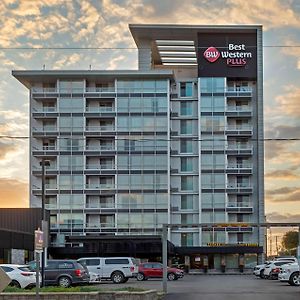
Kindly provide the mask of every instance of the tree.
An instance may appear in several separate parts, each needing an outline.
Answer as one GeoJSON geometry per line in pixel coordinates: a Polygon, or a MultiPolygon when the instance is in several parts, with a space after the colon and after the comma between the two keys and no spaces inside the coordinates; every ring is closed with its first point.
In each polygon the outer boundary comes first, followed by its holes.
{"type": "Polygon", "coordinates": [[[283,248],[287,251],[292,254],[296,253],[296,251],[295,251],[298,245],[298,243],[299,233],[296,231],[289,231],[285,233],[282,240],[282,248],[283,248]]]}

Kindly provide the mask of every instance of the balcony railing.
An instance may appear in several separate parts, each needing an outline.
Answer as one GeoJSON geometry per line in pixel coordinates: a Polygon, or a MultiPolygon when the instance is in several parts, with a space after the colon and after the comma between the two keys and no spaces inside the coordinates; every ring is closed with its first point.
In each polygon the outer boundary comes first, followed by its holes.
{"type": "Polygon", "coordinates": [[[88,209],[103,209],[107,208],[114,209],[115,207],[115,203],[112,202],[108,203],[88,203],[87,201],[85,208],[88,209]]]}
{"type": "Polygon", "coordinates": [[[248,86],[243,86],[239,87],[228,87],[227,86],[226,91],[231,92],[252,92],[252,88],[248,86]]]}
{"type": "Polygon", "coordinates": [[[113,164],[87,164],[86,169],[93,170],[111,170],[115,169],[115,165],[113,164]]]}
{"type": "Polygon", "coordinates": [[[86,189],[113,189],[115,188],[115,184],[113,183],[87,183],[85,186],[86,189]]]}
{"type": "Polygon", "coordinates": [[[32,127],[32,131],[35,132],[53,132],[58,130],[56,125],[52,125],[54,126],[50,126],[36,127],[32,127]]]}
{"type": "Polygon", "coordinates": [[[252,187],[250,183],[246,184],[248,183],[229,183],[226,188],[229,189],[252,189],[252,187]]]}
{"type": "Polygon", "coordinates": [[[86,93],[114,93],[115,91],[115,87],[86,87],[86,93]]]}
{"type": "Polygon", "coordinates": [[[53,112],[57,112],[57,108],[55,107],[44,107],[40,108],[33,108],[33,113],[46,113],[53,112]]]}
{"type": "Polygon", "coordinates": [[[86,131],[92,132],[107,131],[113,131],[115,130],[115,126],[113,125],[101,125],[99,126],[86,126],[86,131]]]}
{"type": "Polygon", "coordinates": [[[229,105],[226,107],[226,111],[231,112],[251,112],[252,110],[251,106],[241,106],[229,105]]]}
{"type": "Polygon", "coordinates": [[[227,144],[226,147],[227,150],[251,150],[253,149],[253,145],[249,144],[227,144]]]}
{"type": "Polygon", "coordinates": [[[53,151],[57,150],[56,147],[56,145],[50,145],[46,146],[32,146],[32,149],[36,151],[53,151]]]}
{"type": "Polygon", "coordinates": [[[113,107],[106,106],[100,107],[88,107],[90,106],[86,107],[86,112],[102,113],[106,113],[108,112],[110,113],[115,112],[115,108],[113,107]]]}
{"type": "Polygon", "coordinates": [[[114,222],[102,223],[98,223],[90,222],[92,223],[87,223],[85,227],[86,229],[90,229],[105,228],[115,228],[115,224],[114,222]]]}
{"type": "Polygon", "coordinates": [[[252,168],[252,164],[250,163],[241,163],[243,164],[235,163],[230,163],[226,165],[226,168],[229,169],[250,169],[252,168]]]}
{"type": "Polygon", "coordinates": [[[229,208],[252,208],[253,206],[254,205],[250,202],[228,202],[226,206],[229,208]]]}
{"type": "Polygon", "coordinates": [[[105,145],[95,146],[91,146],[87,145],[86,148],[86,150],[91,151],[114,151],[116,150],[114,145],[105,145]]]}
{"type": "Polygon", "coordinates": [[[31,89],[32,93],[57,93],[57,88],[53,87],[54,88],[46,88],[38,87],[34,87],[31,89]]]}
{"type": "Polygon", "coordinates": [[[252,131],[253,126],[251,125],[246,124],[244,125],[228,125],[224,128],[228,131],[252,131]]]}

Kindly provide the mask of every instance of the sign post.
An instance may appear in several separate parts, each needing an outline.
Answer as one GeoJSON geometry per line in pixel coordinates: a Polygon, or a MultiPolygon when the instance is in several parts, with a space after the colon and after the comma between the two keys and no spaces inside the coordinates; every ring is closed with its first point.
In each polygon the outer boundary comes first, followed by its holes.
{"type": "Polygon", "coordinates": [[[1,267],[0,268],[0,292],[2,292],[8,285],[11,281],[10,277],[5,273],[1,267]]]}
{"type": "Polygon", "coordinates": [[[39,292],[40,288],[40,255],[43,251],[44,243],[44,235],[43,231],[39,230],[41,229],[39,227],[38,230],[35,231],[35,245],[36,263],[36,300],[39,300],[40,298],[39,292]]]}

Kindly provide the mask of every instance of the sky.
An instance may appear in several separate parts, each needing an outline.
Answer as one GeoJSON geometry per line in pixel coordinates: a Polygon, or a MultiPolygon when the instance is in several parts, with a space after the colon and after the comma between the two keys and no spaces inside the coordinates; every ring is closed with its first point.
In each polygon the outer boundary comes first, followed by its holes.
{"type": "MultiPolygon", "coordinates": [[[[82,0],[0,0],[0,135],[29,136],[29,103],[28,90],[10,75],[12,70],[31,69],[41,70],[44,64],[46,69],[81,69],[86,70],[91,69],[137,69],[137,52],[128,28],[129,23],[187,24],[202,25],[213,24],[263,24],[264,62],[264,104],[265,138],[300,138],[300,0],[292,0],[210,0],[82,0]],[[20,47],[31,48],[80,47],[131,48],[127,49],[94,50],[15,49],[20,47]]],[[[300,141],[281,141],[265,141],[265,187],[266,213],[269,221],[300,221],[300,141]]],[[[28,207],[29,154],[28,147],[28,139],[6,139],[0,138],[0,207],[28,207]]]]}

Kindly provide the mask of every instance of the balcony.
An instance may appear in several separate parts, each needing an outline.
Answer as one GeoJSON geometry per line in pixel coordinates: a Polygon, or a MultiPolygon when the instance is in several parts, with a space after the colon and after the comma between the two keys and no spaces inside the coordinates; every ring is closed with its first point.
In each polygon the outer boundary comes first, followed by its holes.
{"type": "Polygon", "coordinates": [[[86,147],[86,151],[115,151],[116,149],[115,150],[115,145],[113,145],[109,144],[109,145],[91,146],[87,145],[86,147]]]}
{"type": "Polygon", "coordinates": [[[225,91],[225,95],[228,97],[252,97],[252,88],[250,87],[246,87],[246,86],[244,87],[227,87],[225,91]]]}
{"type": "Polygon", "coordinates": [[[243,125],[226,125],[225,130],[227,135],[252,135],[253,126],[249,124],[245,124],[243,125]]]}
{"type": "Polygon", "coordinates": [[[112,124],[108,124],[108,125],[92,126],[86,126],[86,131],[91,132],[104,132],[115,131],[115,126],[112,124]]]}
{"type": "Polygon", "coordinates": [[[226,205],[226,211],[229,213],[253,213],[253,204],[249,202],[237,202],[233,201],[235,202],[228,202],[226,205]]]}
{"type": "Polygon", "coordinates": [[[115,108],[112,106],[105,106],[93,107],[90,106],[86,107],[86,112],[91,113],[113,113],[115,112],[115,108]]]}
{"type": "Polygon", "coordinates": [[[85,185],[85,189],[98,189],[102,190],[109,189],[109,190],[111,189],[115,189],[115,184],[113,183],[88,183],[85,185]]]}
{"type": "Polygon", "coordinates": [[[86,224],[85,228],[88,229],[93,229],[110,228],[115,228],[115,224],[114,222],[102,223],[96,223],[92,222],[90,223],[86,223],[86,224]]]}
{"type": "Polygon", "coordinates": [[[108,163],[106,164],[87,164],[86,169],[89,170],[113,170],[115,169],[115,165],[113,164],[108,163]]]}
{"type": "Polygon", "coordinates": [[[58,132],[58,129],[56,125],[51,126],[49,125],[50,126],[36,127],[32,127],[32,130],[33,136],[57,136],[58,132]]]}
{"type": "Polygon", "coordinates": [[[252,167],[253,167],[252,163],[228,163],[226,166],[226,173],[229,174],[252,174],[252,167]]]}
{"type": "Polygon", "coordinates": [[[58,88],[52,87],[47,88],[39,87],[32,87],[31,90],[32,94],[36,94],[37,93],[41,94],[41,93],[46,94],[53,93],[51,94],[56,93],[58,92],[57,89],[58,88]]]}
{"type": "Polygon", "coordinates": [[[115,93],[115,87],[111,86],[112,87],[86,87],[86,91],[84,92],[89,93],[115,93]]]}
{"type": "Polygon", "coordinates": [[[226,115],[229,117],[251,117],[252,115],[252,107],[247,105],[243,106],[228,105],[226,108],[226,115]]]}
{"type": "Polygon", "coordinates": [[[252,193],[252,189],[253,189],[251,184],[249,183],[229,183],[226,187],[226,191],[228,194],[247,193],[252,193]]]}

